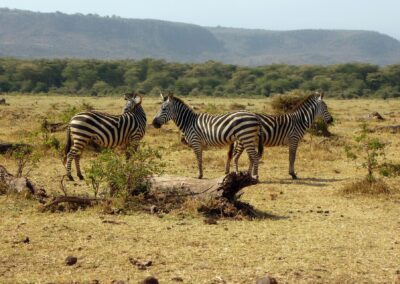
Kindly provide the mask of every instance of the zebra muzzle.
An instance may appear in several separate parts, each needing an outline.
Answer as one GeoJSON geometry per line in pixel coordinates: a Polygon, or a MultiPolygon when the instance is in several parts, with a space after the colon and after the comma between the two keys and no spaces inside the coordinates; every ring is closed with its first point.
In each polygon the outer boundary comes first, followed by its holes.
{"type": "Polygon", "coordinates": [[[162,124],[160,123],[159,122],[157,119],[154,119],[152,123],[152,125],[156,128],[161,128],[162,124]]]}

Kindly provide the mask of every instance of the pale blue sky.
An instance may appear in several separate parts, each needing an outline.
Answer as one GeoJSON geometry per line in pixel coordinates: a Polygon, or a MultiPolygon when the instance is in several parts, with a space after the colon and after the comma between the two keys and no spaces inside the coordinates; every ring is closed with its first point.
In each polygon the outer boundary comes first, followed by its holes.
{"type": "Polygon", "coordinates": [[[0,0],[0,7],[4,7],[46,12],[53,12],[57,11],[68,13],[98,14],[102,16],[115,15],[127,18],[140,18],[157,19],[180,22],[191,23],[206,26],[219,26],[246,28],[255,28],[275,30],[312,29],[354,29],[378,31],[400,39],[400,0],[129,0],[114,0],[108,1],[92,0],[0,0]]]}

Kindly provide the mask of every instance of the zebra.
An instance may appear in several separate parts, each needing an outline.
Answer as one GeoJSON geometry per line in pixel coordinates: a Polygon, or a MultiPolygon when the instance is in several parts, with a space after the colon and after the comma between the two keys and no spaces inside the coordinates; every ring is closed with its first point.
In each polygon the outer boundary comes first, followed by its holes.
{"type": "MultiPolygon", "coordinates": [[[[329,112],[326,104],[323,100],[323,94],[316,93],[309,96],[301,103],[297,106],[293,112],[280,115],[257,114],[261,122],[261,139],[263,146],[270,146],[289,145],[289,175],[291,175],[292,179],[297,179],[297,177],[294,166],[298,146],[305,133],[306,129],[311,127],[316,117],[321,116],[326,123],[333,123],[333,118],[329,112]]],[[[230,168],[230,163],[233,157],[236,170],[238,172],[238,160],[243,151],[243,146],[238,142],[230,145],[228,153],[228,158],[226,164],[226,172],[229,172],[230,168]]],[[[259,151],[261,159],[262,152],[262,146],[259,151]]]]}
{"type": "Polygon", "coordinates": [[[75,115],[70,121],[67,130],[67,141],[65,151],[64,164],[66,164],[66,175],[72,182],[71,168],[72,160],[75,160],[77,175],[80,180],[84,179],[80,169],[80,157],[87,144],[91,141],[105,148],[113,148],[119,146],[127,146],[132,143],[137,143],[144,137],[146,125],[146,116],[141,104],[143,99],[140,95],[133,93],[125,94],[126,103],[123,109],[123,114],[119,115],[112,115],[95,111],[83,112],[75,115]]]}
{"type": "Polygon", "coordinates": [[[172,95],[164,96],[161,93],[162,104],[152,123],[155,128],[159,128],[172,119],[184,135],[184,139],[193,150],[197,159],[198,169],[199,172],[198,177],[200,180],[203,176],[202,153],[204,146],[222,146],[232,144],[235,140],[240,141],[247,152],[250,159],[249,172],[254,178],[258,179],[258,154],[256,148],[258,149],[259,137],[261,129],[259,119],[255,114],[245,111],[241,111],[218,115],[213,115],[205,113],[197,113],[180,99],[172,95]]]}

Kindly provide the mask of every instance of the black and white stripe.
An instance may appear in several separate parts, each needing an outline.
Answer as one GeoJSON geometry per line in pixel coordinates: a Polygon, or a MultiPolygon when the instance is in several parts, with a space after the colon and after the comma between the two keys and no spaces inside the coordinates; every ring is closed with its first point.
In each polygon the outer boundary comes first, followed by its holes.
{"type": "Polygon", "coordinates": [[[255,148],[258,148],[260,129],[260,123],[257,116],[252,113],[244,111],[233,112],[220,115],[212,115],[205,113],[196,113],[180,99],[172,96],[162,97],[163,102],[160,110],[155,117],[153,121],[154,127],[159,128],[168,121],[172,119],[183,133],[186,141],[193,149],[197,159],[199,172],[198,178],[203,178],[202,157],[202,151],[204,146],[220,146],[229,145],[236,141],[240,141],[249,156],[250,161],[249,172],[253,177],[258,178],[258,154],[255,148]]]}
{"type": "MultiPolygon", "coordinates": [[[[298,106],[293,112],[281,115],[277,115],[257,114],[261,123],[261,140],[263,145],[269,147],[283,145],[289,145],[289,173],[293,179],[297,178],[294,166],[295,159],[298,146],[305,133],[306,129],[310,128],[316,117],[321,116],[326,123],[330,123],[334,120],[329,112],[326,104],[323,100],[323,95],[317,94],[309,96],[305,101],[298,106]]],[[[243,150],[243,146],[239,143],[231,144],[226,165],[226,172],[229,172],[231,160],[233,156],[236,170],[238,172],[238,160],[243,150]]],[[[258,150],[262,155],[262,148],[258,150]]]]}
{"type": "Polygon", "coordinates": [[[132,94],[128,94],[124,96],[127,101],[122,115],[114,115],[92,111],[79,113],[72,118],[68,126],[67,133],[67,143],[65,151],[65,159],[67,175],[70,180],[73,180],[71,173],[71,168],[72,160],[75,160],[77,175],[80,179],[83,179],[79,163],[81,154],[89,142],[91,141],[105,148],[113,148],[119,146],[127,146],[132,143],[140,141],[143,137],[145,133],[146,121],[146,115],[141,105],[142,99],[139,95],[132,94]]]}

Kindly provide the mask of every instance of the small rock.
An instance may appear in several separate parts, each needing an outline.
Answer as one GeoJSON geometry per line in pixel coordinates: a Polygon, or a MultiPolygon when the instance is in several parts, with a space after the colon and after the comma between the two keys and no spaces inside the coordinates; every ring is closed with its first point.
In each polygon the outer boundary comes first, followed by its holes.
{"type": "Polygon", "coordinates": [[[23,240],[22,241],[22,242],[27,244],[31,242],[30,241],[29,237],[27,237],[23,240]]]}
{"type": "Polygon", "coordinates": [[[96,279],[93,280],[89,283],[94,284],[100,284],[100,281],[96,279]]]}
{"type": "Polygon", "coordinates": [[[146,270],[147,268],[148,267],[152,265],[152,261],[150,260],[148,260],[144,262],[140,261],[137,259],[130,257],[129,256],[129,260],[131,264],[135,266],[139,269],[142,270],[146,270]]]}
{"type": "Polygon", "coordinates": [[[320,210],[316,211],[317,213],[322,214],[323,212],[323,210],[320,210]]]}
{"type": "Polygon", "coordinates": [[[329,214],[330,212],[331,211],[327,210],[323,212],[326,214],[329,214]]]}
{"type": "Polygon", "coordinates": [[[71,266],[77,263],[77,257],[72,256],[68,256],[65,260],[65,264],[69,266],[71,266]]]}
{"type": "Polygon", "coordinates": [[[217,223],[216,219],[212,218],[206,218],[208,219],[204,219],[204,223],[206,224],[213,225],[217,224],[217,223]]]}
{"type": "Polygon", "coordinates": [[[150,276],[148,277],[146,277],[142,282],[141,280],[140,284],[159,284],[159,282],[155,277],[151,276],[150,276]]]}
{"type": "Polygon", "coordinates": [[[265,276],[256,280],[256,284],[277,284],[277,283],[276,279],[272,277],[267,273],[265,276]]]}
{"type": "Polygon", "coordinates": [[[125,284],[126,282],[122,280],[113,280],[112,279],[111,284],[125,284]]]}
{"type": "Polygon", "coordinates": [[[178,276],[176,277],[174,277],[170,280],[177,282],[183,282],[183,278],[178,276]]]}

